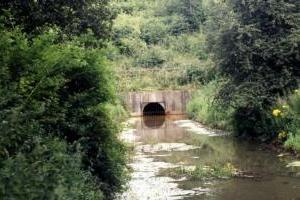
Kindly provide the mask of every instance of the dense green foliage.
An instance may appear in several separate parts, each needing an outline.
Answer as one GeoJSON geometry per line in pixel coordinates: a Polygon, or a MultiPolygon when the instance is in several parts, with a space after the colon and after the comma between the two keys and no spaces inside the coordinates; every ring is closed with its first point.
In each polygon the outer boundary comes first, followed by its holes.
{"type": "Polygon", "coordinates": [[[272,116],[269,111],[276,101],[278,97],[283,96],[297,87],[297,82],[299,79],[299,49],[300,37],[299,32],[300,18],[299,13],[300,5],[298,1],[289,0],[283,1],[274,0],[266,1],[246,0],[248,1],[237,1],[231,0],[228,5],[233,15],[224,18],[234,18],[230,25],[221,25],[220,33],[218,38],[212,42],[220,72],[229,79],[228,84],[224,85],[219,95],[225,105],[232,105],[235,109],[234,119],[236,131],[241,135],[245,135],[274,137],[278,133],[272,128],[273,120],[272,116]]]}
{"type": "Polygon", "coordinates": [[[285,147],[299,151],[300,151],[300,95],[299,90],[296,90],[295,94],[291,96],[288,102],[289,108],[290,108],[289,112],[290,116],[288,117],[292,120],[290,120],[290,124],[285,124],[285,128],[287,131],[287,140],[285,143],[285,147]]]}
{"type": "Polygon", "coordinates": [[[6,199],[111,199],[115,193],[121,190],[126,178],[126,165],[125,147],[118,137],[119,130],[115,121],[124,119],[125,112],[116,100],[113,72],[108,65],[106,49],[96,48],[102,46],[109,35],[112,13],[109,13],[107,1],[102,1],[95,4],[91,1],[65,1],[61,2],[47,1],[1,1],[1,9],[0,37],[0,127],[1,131],[0,144],[0,196],[6,199]],[[88,29],[93,30],[90,34],[88,29]],[[106,12],[97,13],[102,10],[106,12]]]}
{"type": "MultiPolygon", "coordinates": [[[[219,128],[234,129],[238,135],[266,140],[277,138],[282,128],[272,114],[272,110],[276,104],[279,98],[286,98],[299,85],[299,58],[300,28],[299,1],[293,0],[276,0],[264,1],[248,0],[244,1],[232,0],[224,1],[220,0],[210,1],[179,1],[175,0],[153,1],[151,5],[146,5],[146,1],[118,1],[120,13],[113,28],[114,32],[114,44],[120,52],[114,56],[115,65],[119,68],[121,86],[120,91],[148,89],[185,88],[191,88],[195,86],[200,89],[195,94],[188,107],[188,112],[194,119],[219,128]],[[166,71],[170,66],[174,71],[166,71]],[[122,74],[125,70],[129,74],[122,74]]],[[[284,122],[289,124],[296,119],[290,119],[284,122]]]]}
{"type": "MultiPolygon", "coordinates": [[[[188,107],[188,113],[195,119],[214,127],[229,129],[233,128],[239,136],[245,136],[263,140],[273,139],[276,143],[284,143],[287,148],[299,150],[299,118],[297,105],[299,101],[296,94],[290,95],[299,85],[299,49],[300,37],[299,32],[300,28],[299,1],[256,1],[252,0],[242,1],[229,1],[221,1],[205,2],[204,6],[206,15],[205,32],[210,52],[215,56],[213,60],[217,67],[214,71],[218,74],[206,80],[217,80],[210,83],[202,82],[199,92],[195,93],[188,107]],[[220,78],[224,84],[216,85],[220,78]],[[281,113],[274,117],[274,110],[281,113]]],[[[201,77],[201,74],[209,74],[210,70],[205,73],[197,73],[198,70],[191,73],[191,77],[201,77]]]]}
{"type": "Polygon", "coordinates": [[[300,150],[300,95],[299,90],[295,90],[292,94],[278,101],[276,106],[273,107],[272,114],[275,122],[273,126],[277,131],[278,134],[276,142],[282,144],[288,149],[298,151],[300,150]]]}
{"type": "MultiPolygon", "coordinates": [[[[49,167],[59,170],[59,164],[53,167],[51,153],[45,158],[43,154],[37,154],[35,158],[26,158],[35,153],[35,149],[41,144],[34,142],[40,136],[43,144],[45,137],[58,138],[70,145],[68,149],[72,155],[76,151],[75,147],[79,144],[79,150],[82,154],[82,164],[76,164],[81,167],[97,177],[98,183],[103,191],[109,194],[119,189],[122,184],[125,163],[124,156],[125,147],[119,141],[116,134],[118,130],[112,121],[112,117],[108,113],[106,104],[114,103],[113,85],[111,73],[108,69],[102,50],[94,49],[87,49],[77,45],[75,41],[64,44],[53,44],[57,37],[57,33],[46,33],[36,38],[30,43],[20,31],[6,31],[2,29],[0,42],[1,54],[1,111],[1,159],[4,167],[9,160],[13,162],[21,162],[13,159],[30,159],[23,163],[29,165],[39,161],[39,159],[49,159],[49,167]],[[21,158],[24,153],[25,158],[21,158]]],[[[57,177],[53,183],[49,178],[49,184],[56,186],[57,177]]],[[[40,187],[41,193],[45,188],[40,187]]],[[[56,187],[51,187],[54,192],[56,187]]],[[[5,195],[9,191],[3,191],[5,195]]]]}
{"type": "Polygon", "coordinates": [[[86,33],[90,28],[97,38],[107,39],[110,34],[111,24],[114,15],[109,7],[109,0],[100,0],[102,1],[92,0],[83,1],[77,0],[64,0],[56,1],[46,0],[42,1],[30,0],[9,0],[11,1],[1,0],[0,3],[0,15],[5,17],[5,26],[12,28],[20,24],[26,33],[35,34],[41,33],[46,28],[55,26],[59,27],[62,31],[68,35],[78,35],[82,33],[86,33]]]}
{"type": "MultiPolygon", "coordinates": [[[[300,101],[299,92],[293,90],[299,87],[300,5],[299,0],[226,0],[152,0],[151,4],[146,0],[115,0],[111,3],[107,0],[69,1],[57,1],[13,0],[0,2],[0,64],[0,197],[7,199],[110,199],[121,190],[126,178],[126,165],[125,146],[118,139],[118,126],[114,123],[124,120],[125,113],[116,93],[134,90],[161,89],[198,88],[188,106],[188,112],[192,118],[214,127],[230,130],[236,130],[237,134],[264,139],[274,138],[290,149],[300,151],[300,101]],[[117,73],[115,78],[107,58],[111,60],[117,73]],[[114,78],[118,79],[119,90],[115,90],[114,78]],[[119,14],[112,25],[114,14],[113,7],[119,14]],[[106,42],[112,34],[111,44],[106,42]],[[111,48],[104,49],[100,47],[107,46],[111,48]]],[[[191,175],[200,176],[206,173],[200,167],[191,175]]],[[[217,177],[219,172],[216,168],[217,177]]]]}
{"type": "Polygon", "coordinates": [[[71,153],[68,151],[67,144],[57,139],[42,138],[37,136],[30,142],[32,148],[30,151],[20,152],[1,163],[0,178],[1,185],[0,188],[0,194],[3,199],[74,199],[78,200],[85,199],[93,200],[100,199],[104,199],[95,177],[94,177],[87,171],[83,171],[81,165],[81,157],[80,153],[71,153]]]}
{"type": "Polygon", "coordinates": [[[196,82],[203,82],[202,77],[206,72],[206,68],[213,68],[213,64],[210,59],[205,48],[205,36],[202,32],[201,27],[206,18],[202,6],[202,2],[198,0],[165,0],[161,1],[157,0],[151,1],[151,5],[147,0],[122,0],[116,2],[115,6],[118,7],[119,14],[115,21],[113,28],[113,44],[118,51],[113,59],[115,65],[119,70],[119,83],[121,91],[136,90],[144,90],[174,88],[188,88],[194,86],[196,82]],[[201,73],[198,78],[191,74],[195,71],[201,73]],[[187,72],[190,77],[186,78],[187,72]]]}
{"type": "Polygon", "coordinates": [[[217,128],[225,130],[232,130],[232,124],[231,117],[233,112],[232,108],[221,107],[215,100],[215,96],[218,92],[220,87],[224,86],[224,81],[220,80],[215,80],[206,84],[195,93],[194,93],[192,98],[188,104],[187,111],[190,117],[195,120],[207,125],[211,127],[217,128]]]}

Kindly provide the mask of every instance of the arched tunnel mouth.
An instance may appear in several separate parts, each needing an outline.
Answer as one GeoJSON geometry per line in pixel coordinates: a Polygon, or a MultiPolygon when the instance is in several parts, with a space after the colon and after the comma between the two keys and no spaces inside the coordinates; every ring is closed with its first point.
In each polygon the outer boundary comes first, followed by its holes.
{"type": "Polygon", "coordinates": [[[143,110],[143,115],[146,116],[161,115],[165,115],[165,110],[163,106],[159,103],[155,102],[151,103],[150,103],[145,106],[143,110]]]}

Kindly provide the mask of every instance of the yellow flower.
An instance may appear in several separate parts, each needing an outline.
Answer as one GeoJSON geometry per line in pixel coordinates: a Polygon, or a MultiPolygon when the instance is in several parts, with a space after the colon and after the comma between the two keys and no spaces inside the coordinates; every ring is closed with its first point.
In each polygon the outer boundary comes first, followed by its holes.
{"type": "Polygon", "coordinates": [[[297,89],[293,91],[296,93],[299,93],[299,90],[297,89]]]}
{"type": "Polygon", "coordinates": [[[277,109],[274,109],[272,113],[274,115],[272,116],[278,117],[282,114],[281,110],[277,109]]]}
{"type": "Polygon", "coordinates": [[[282,140],[287,138],[288,134],[286,131],[281,131],[278,135],[278,139],[282,140]]]}

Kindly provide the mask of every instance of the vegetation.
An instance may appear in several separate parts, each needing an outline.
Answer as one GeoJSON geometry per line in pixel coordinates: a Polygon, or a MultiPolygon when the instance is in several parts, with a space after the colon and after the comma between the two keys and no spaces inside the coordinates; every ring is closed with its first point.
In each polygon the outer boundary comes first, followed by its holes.
{"type": "Polygon", "coordinates": [[[297,108],[290,105],[289,118],[280,120],[272,115],[272,110],[278,104],[278,100],[282,99],[286,102],[296,101],[294,100],[286,100],[291,93],[298,87],[299,81],[299,71],[297,63],[299,63],[299,22],[300,18],[298,12],[300,3],[292,0],[284,1],[256,1],[252,0],[244,1],[239,1],[231,0],[226,2],[222,1],[216,1],[205,4],[206,12],[205,32],[207,40],[213,60],[216,64],[216,70],[219,75],[215,78],[223,80],[223,84],[213,88],[208,84],[201,87],[199,92],[194,97],[189,106],[188,110],[191,116],[198,120],[213,126],[224,128],[229,127],[217,125],[225,119],[228,126],[232,127],[238,136],[244,136],[262,140],[272,140],[282,136],[282,131],[292,130],[288,140],[285,146],[290,147],[292,143],[296,143],[296,130],[292,124],[298,123],[298,117],[293,113],[297,113],[297,108]],[[222,107],[221,111],[225,111],[225,115],[214,107],[222,107]],[[214,118],[211,116],[217,116],[220,118],[214,118]],[[214,104],[210,105],[212,101],[214,104]]]}
{"type": "Polygon", "coordinates": [[[97,0],[81,1],[76,0],[52,1],[46,1],[26,0],[22,1],[14,0],[8,1],[1,1],[0,4],[1,9],[0,14],[5,19],[4,23],[5,27],[12,28],[16,26],[22,26],[22,30],[31,35],[39,34],[49,27],[58,27],[66,36],[73,35],[79,35],[83,33],[87,33],[91,30],[94,35],[99,39],[103,40],[109,37],[111,30],[111,22],[114,17],[114,14],[109,6],[109,0],[95,1],[97,0]]]}
{"type": "Polygon", "coordinates": [[[194,94],[191,101],[189,102],[187,107],[187,111],[190,117],[195,120],[203,123],[212,127],[221,129],[226,130],[232,130],[231,115],[232,117],[233,109],[231,108],[225,108],[220,106],[215,100],[215,96],[218,92],[219,88],[225,83],[220,80],[214,80],[205,85],[194,94]]]}
{"type": "MultiPolygon", "coordinates": [[[[24,6],[17,1],[1,2],[6,10],[1,10],[0,35],[0,61],[1,65],[0,74],[0,126],[1,130],[0,145],[0,196],[6,199],[111,199],[115,193],[121,190],[126,178],[126,148],[118,138],[119,130],[113,119],[120,119],[124,113],[116,99],[113,72],[110,68],[106,56],[106,49],[100,48],[107,37],[105,32],[110,26],[111,22],[110,18],[103,18],[95,13],[91,12],[95,7],[106,10],[107,3],[94,5],[92,1],[85,2],[79,1],[64,1],[65,5],[48,1],[24,1],[24,6]],[[80,11],[87,18],[86,11],[96,16],[89,19],[103,25],[107,29],[98,28],[102,31],[99,35],[95,29],[89,33],[83,30],[75,34],[68,32],[68,25],[76,25],[69,22],[75,21],[85,29],[85,25],[72,15],[68,16],[60,10],[54,7],[74,9],[74,15],[80,11]],[[8,25],[7,17],[13,20],[8,25]],[[31,17],[37,17],[35,22],[31,17]],[[113,110],[115,104],[118,109],[113,110]]],[[[87,21],[89,27],[93,26],[87,21]]]]}
{"type": "Polygon", "coordinates": [[[275,0],[267,1],[238,1],[234,0],[224,1],[179,1],[175,0],[155,1],[149,6],[143,1],[129,0],[131,1],[118,1],[120,13],[116,20],[113,28],[114,34],[113,41],[118,51],[113,59],[119,73],[120,91],[162,89],[197,88],[200,92],[196,92],[188,106],[188,113],[192,118],[214,127],[230,130],[234,130],[237,135],[270,141],[278,136],[280,129],[270,110],[277,104],[278,99],[287,98],[292,91],[298,87],[299,77],[298,65],[299,61],[299,2],[293,0],[279,1],[275,0]]]}
{"type": "Polygon", "coordinates": [[[234,116],[233,116],[236,132],[240,135],[246,135],[254,137],[260,137],[271,138],[277,135],[273,126],[272,128],[273,120],[269,111],[276,102],[277,98],[283,96],[296,88],[299,77],[299,72],[297,63],[299,63],[299,15],[299,2],[291,0],[285,1],[269,0],[271,1],[240,1],[230,0],[229,5],[234,15],[235,21],[229,26],[222,29],[214,48],[216,59],[219,63],[218,68],[222,74],[230,80],[221,89],[218,96],[222,100],[224,105],[229,105],[235,108],[234,116]]]}
{"type": "MultiPolygon", "coordinates": [[[[288,132],[287,136],[287,141],[285,142],[285,146],[288,148],[293,149],[299,152],[300,150],[300,95],[299,90],[296,90],[295,94],[292,96],[289,102],[290,114],[292,115],[290,116],[291,120],[290,124],[287,124],[286,127],[287,132],[288,132]]],[[[283,133],[282,131],[281,134],[283,133]]],[[[279,135],[280,137],[280,132],[279,135]]]]}
{"type": "Polygon", "coordinates": [[[166,169],[162,171],[161,170],[161,174],[176,178],[180,178],[185,177],[189,179],[190,180],[197,180],[218,179],[224,179],[228,178],[233,177],[236,171],[235,167],[232,164],[228,163],[223,166],[221,166],[215,165],[211,167],[209,166],[202,166],[188,167],[184,166],[175,168],[166,169]]]}
{"type": "Polygon", "coordinates": [[[275,121],[275,125],[277,132],[278,136],[276,141],[280,143],[283,143],[286,148],[289,149],[293,150],[298,151],[300,150],[300,139],[299,141],[300,136],[299,133],[300,129],[300,95],[298,90],[295,90],[294,93],[287,98],[285,99],[281,99],[273,109],[272,112],[273,117],[275,121]]]}
{"type": "MultiPolygon", "coordinates": [[[[300,4],[298,0],[226,0],[152,0],[150,5],[148,0],[92,0],[86,1],[72,0],[60,1],[12,0],[0,2],[0,112],[0,196],[6,199],[112,199],[116,192],[121,191],[126,180],[126,148],[117,135],[119,129],[117,123],[125,119],[126,114],[119,96],[128,91],[162,89],[197,89],[188,107],[189,116],[213,127],[235,131],[238,136],[245,136],[266,141],[275,141],[292,150],[300,151],[300,102],[299,89],[300,4]]],[[[177,170],[176,173],[189,173],[191,177],[220,177],[231,172],[223,168],[204,168],[200,166],[191,171],[177,170]]]]}
{"type": "Polygon", "coordinates": [[[191,88],[197,82],[201,82],[201,78],[197,78],[192,74],[196,71],[204,75],[208,69],[213,68],[213,64],[204,48],[206,37],[201,31],[202,22],[205,20],[205,16],[201,1],[197,0],[181,1],[183,0],[167,0],[161,1],[157,0],[151,1],[151,6],[147,0],[132,0],[126,1],[122,0],[117,2],[115,6],[119,8],[120,13],[116,19],[113,28],[113,44],[116,48],[117,52],[113,57],[114,64],[118,70],[120,90],[122,92],[140,90],[191,88]],[[185,78],[187,73],[190,78],[185,78]]]}

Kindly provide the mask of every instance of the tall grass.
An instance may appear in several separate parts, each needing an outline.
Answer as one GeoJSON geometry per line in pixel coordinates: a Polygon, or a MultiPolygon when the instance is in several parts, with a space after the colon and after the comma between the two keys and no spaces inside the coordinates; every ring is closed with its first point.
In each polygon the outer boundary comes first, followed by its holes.
{"type": "Polygon", "coordinates": [[[291,149],[298,151],[300,151],[300,93],[297,89],[294,94],[290,97],[288,104],[289,110],[290,110],[291,122],[288,126],[289,131],[287,140],[284,145],[285,145],[286,148],[291,149]]]}
{"type": "Polygon", "coordinates": [[[222,108],[215,100],[215,95],[222,83],[222,82],[215,80],[205,85],[195,93],[191,100],[188,104],[187,109],[188,115],[193,119],[215,128],[219,128],[225,130],[232,130],[232,126],[231,121],[233,110],[229,108],[222,108]]]}

